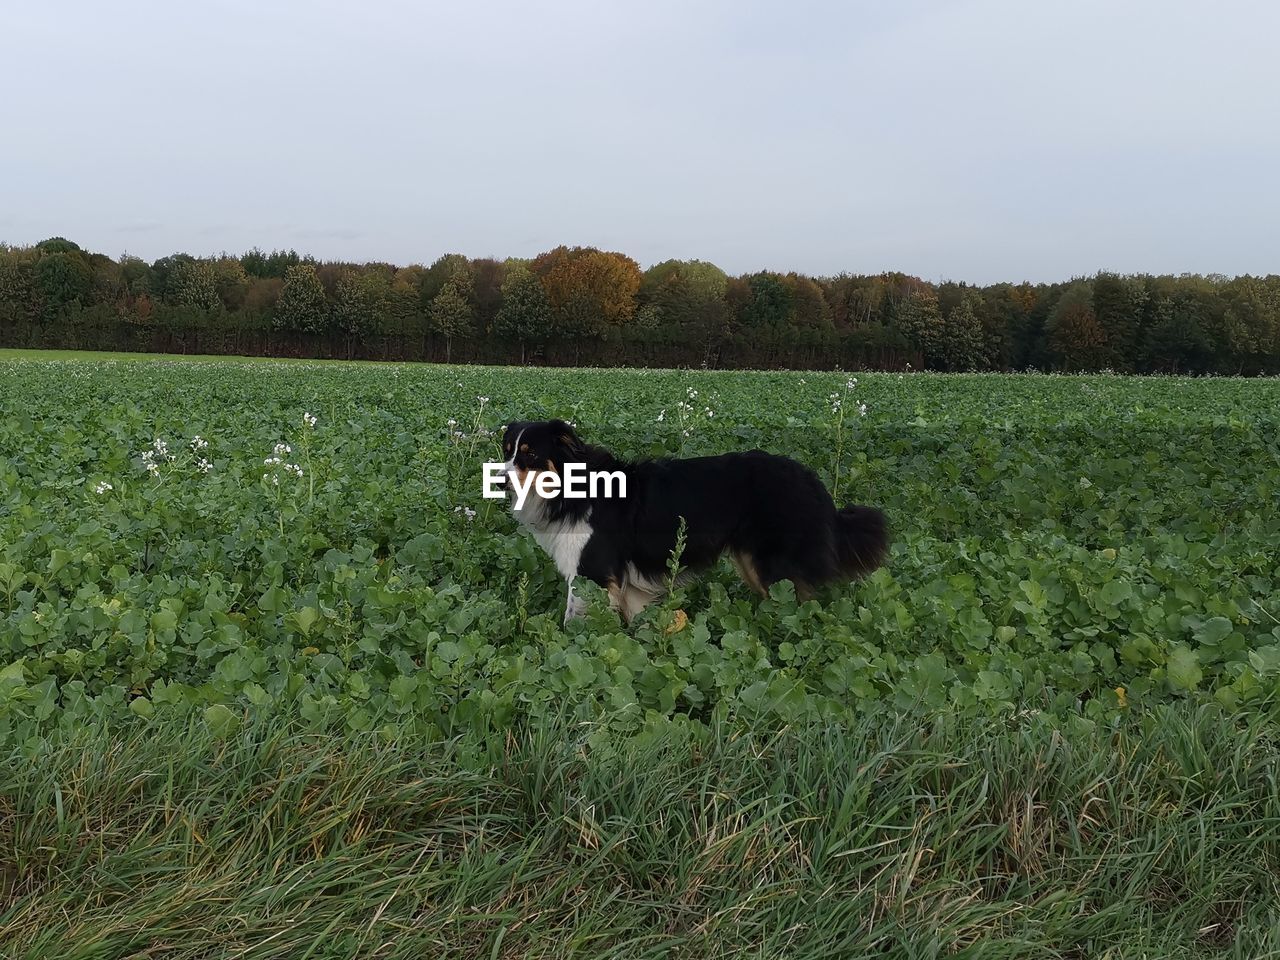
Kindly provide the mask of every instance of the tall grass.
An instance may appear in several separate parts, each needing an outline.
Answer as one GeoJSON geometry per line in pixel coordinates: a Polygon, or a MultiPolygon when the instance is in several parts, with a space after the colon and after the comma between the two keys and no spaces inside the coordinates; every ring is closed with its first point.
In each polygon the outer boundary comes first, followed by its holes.
{"type": "Polygon", "coordinates": [[[664,726],[645,736],[600,747],[581,725],[547,725],[480,740],[384,744],[366,736],[309,734],[280,719],[251,723],[223,741],[197,721],[89,729],[55,744],[33,762],[17,752],[0,758],[0,955],[6,958],[655,957],[1280,957],[1280,761],[1273,726],[1261,719],[1240,726],[1212,710],[1183,706],[1128,720],[1119,730],[1067,729],[1040,717],[975,725],[882,719],[855,729],[755,730],[664,726]]]}

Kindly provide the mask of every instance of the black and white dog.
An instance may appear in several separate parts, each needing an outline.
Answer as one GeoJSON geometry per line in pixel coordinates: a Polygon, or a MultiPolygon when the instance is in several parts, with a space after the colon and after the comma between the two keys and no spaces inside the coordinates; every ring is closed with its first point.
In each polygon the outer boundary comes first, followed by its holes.
{"type": "Polygon", "coordinates": [[[887,520],[881,510],[864,506],[837,507],[814,471],[793,460],[758,450],[707,457],[625,462],[603,449],[583,443],[569,423],[555,420],[509,423],[503,437],[508,495],[518,486],[528,494],[512,512],[529,529],[569,583],[565,622],[584,611],[571,586],[579,574],[607,589],[612,606],[628,621],[666,591],[668,563],[676,544],[680,518],[687,524],[681,566],[690,575],[708,568],[727,550],[745,583],[763,595],[777,580],[790,579],[802,597],[821,584],[864,576],[883,564],[888,548],[887,520]],[[566,465],[585,465],[585,471],[625,477],[625,497],[616,488],[580,498],[540,496],[535,488],[539,473],[566,474],[566,465]]]}

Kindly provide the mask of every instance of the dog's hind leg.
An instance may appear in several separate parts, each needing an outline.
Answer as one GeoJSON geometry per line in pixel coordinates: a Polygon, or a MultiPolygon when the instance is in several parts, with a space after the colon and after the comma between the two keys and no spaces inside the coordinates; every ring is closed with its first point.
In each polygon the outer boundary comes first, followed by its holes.
{"type": "Polygon", "coordinates": [[[733,551],[730,555],[742,579],[748,586],[762,597],[766,597],[772,584],[783,579],[791,579],[797,598],[803,601],[812,598],[815,592],[811,586],[797,575],[788,573],[774,565],[766,565],[763,570],[750,554],[743,551],[733,551]]]}
{"type": "Polygon", "coordinates": [[[606,588],[608,594],[610,607],[616,612],[625,617],[624,611],[625,589],[619,581],[612,579],[608,581],[606,588]]]}
{"type": "Polygon", "coordinates": [[[663,595],[663,591],[639,584],[625,577],[620,581],[610,581],[606,587],[610,600],[610,606],[628,623],[648,605],[663,595]]]}
{"type": "Polygon", "coordinates": [[[651,603],[663,596],[665,591],[656,591],[633,584],[628,584],[625,591],[624,599],[627,618],[628,622],[638,614],[651,603]]]}
{"type": "Polygon", "coordinates": [[[754,591],[762,596],[767,595],[767,588],[761,579],[756,565],[751,555],[743,551],[731,551],[730,556],[742,580],[754,591]]]}

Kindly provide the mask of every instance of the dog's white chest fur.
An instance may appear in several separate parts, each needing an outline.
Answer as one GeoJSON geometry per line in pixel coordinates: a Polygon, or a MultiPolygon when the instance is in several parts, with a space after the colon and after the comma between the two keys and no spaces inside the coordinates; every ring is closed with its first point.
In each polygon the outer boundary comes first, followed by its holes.
{"type": "Polygon", "coordinates": [[[589,524],[590,510],[582,519],[553,521],[546,518],[546,500],[532,495],[526,502],[523,509],[513,509],[513,514],[520,523],[529,529],[538,543],[551,558],[558,571],[571,583],[578,572],[579,561],[593,530],[589,524]]]}
{"type": "Polygon", "coordinates": [[[590,525],[584,520],[577,521],[565,521],[530,527],[532,533],[537,541],[552,559],[558,571],[570,582],[577,574],[581,555],[592,533],[590,525]]]}

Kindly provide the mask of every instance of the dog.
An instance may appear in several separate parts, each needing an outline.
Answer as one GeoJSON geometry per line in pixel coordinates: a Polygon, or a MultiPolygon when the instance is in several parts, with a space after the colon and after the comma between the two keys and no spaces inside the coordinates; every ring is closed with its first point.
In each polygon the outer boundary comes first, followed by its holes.
{"type": "Polygon", "coordinates": [[[760,450],[686,459],[620,460],[605,449],[584,443],[570,424],[562,420],[512,422],[503,430],[503,472],[516,519],[530,531],[569,583],[564,623],[586,611],[572,590],[575,576],[582,576],[607,589],[611,605],[627,622],[669,589],[668,568],[683,517],[686,531],[678,583],[708,569],[727,551],[746,585],[763,596],[778,580],[791,580],[800,598],[810,597],[819,585],[864,577],[885,563],[889,542],[888,524],[881,510],[866,506],[838,507],[813,470],[792,459],[760,450]],[[584,472],[625,482],[625,493],[588,487],[586,497],[542,496],[537,487],[552,487],[569,473],[584,472]]]}

